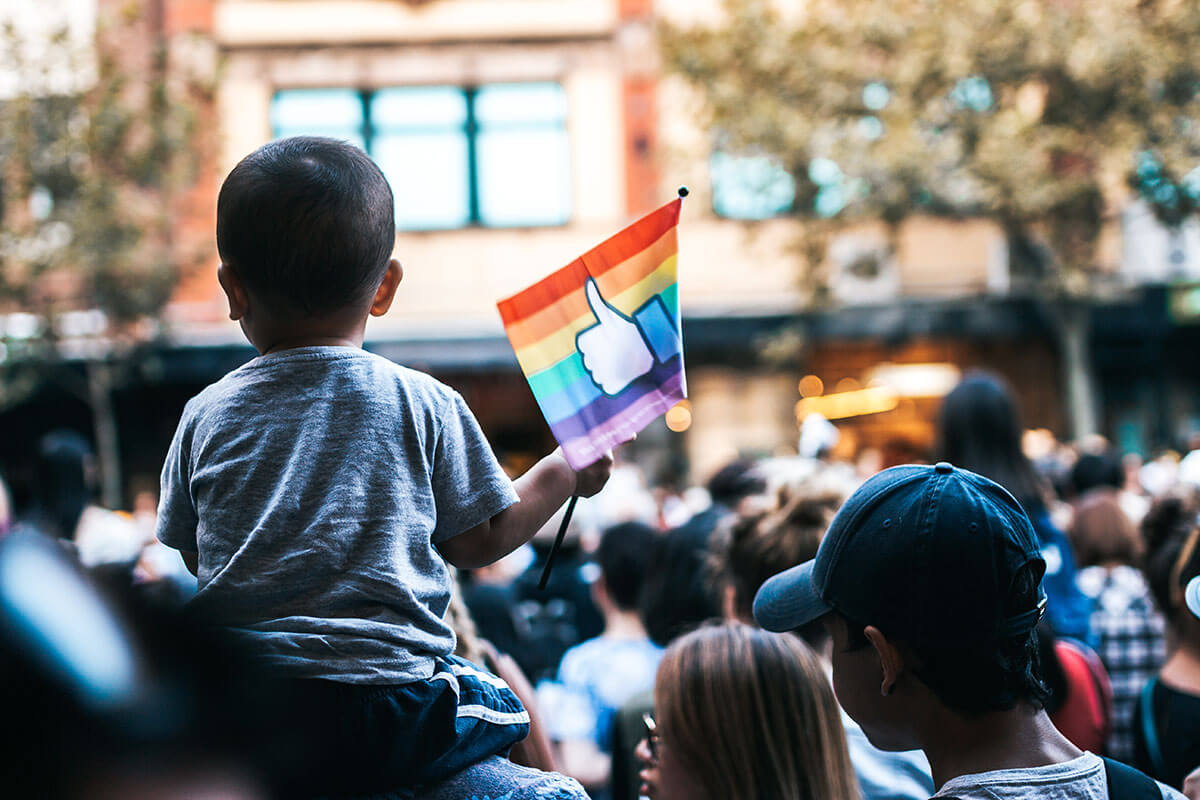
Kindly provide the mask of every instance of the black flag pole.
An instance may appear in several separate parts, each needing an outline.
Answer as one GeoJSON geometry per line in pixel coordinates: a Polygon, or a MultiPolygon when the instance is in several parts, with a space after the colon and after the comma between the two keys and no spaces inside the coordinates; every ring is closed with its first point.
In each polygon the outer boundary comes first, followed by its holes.
{"type": "Polygon", "coordinates": [[[538,585],[539,591],[544,590],[557,554],[569,525],[574,510],[579,497],[573,494],[569,501],[557,534],[543,569],[538,585]]]}

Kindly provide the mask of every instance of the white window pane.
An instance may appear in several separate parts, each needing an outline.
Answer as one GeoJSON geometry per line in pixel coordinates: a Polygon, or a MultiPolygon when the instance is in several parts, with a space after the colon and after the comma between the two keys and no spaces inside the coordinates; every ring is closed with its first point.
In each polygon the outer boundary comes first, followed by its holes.
{"type": "Polygon", "coordinates": [[[407,87],[380,90],[373,96],[370,114],[373,123],[379,131],[402,128],[461,127],[465,124],[467,114],[465,94],[458,87],[407,87]]]}
{"type": "Polygon", "coordinates": [[[772,217],[789,211],[795,198],[795,184],[791,174],[766,157],[737,157],[718,152],[710,159],[714,209],[719,216],[735,219],[758,220],[772,217]]]}
{"type": "Polygon", "coordinates": [[[484,87],[478,91],[475,101],[476,117],[481,126],[532,123],[561,123],[566,119],[567,109],[566,95],[561,86],[553,83],[531,83],[527,84],[503,84],[484,87]]]}
{"type": "Polygon", "coordinates": [[[469,223],[467,144],[465,133],[448,133],[442,134],[383,135],[375,137],[373,156],[390,183],[395,199],[397,228],[416,230],[461,227],[469,223]]]}
{"type": "Polygon", "coordinates": [[[290,90],[277,93],[271,105],[271,121],[275,137],[298,135],[321,135],[354,140],[358,146],[362,146],[361,136],[363,117],[362,103],[359,94],[353,90],[331,89],[314,90],[290,90]]]}
{"type": "Polygon", "coordinates": [[[570,167],[567,137],[564,130],[526,130],[483,132],[478,136],[480,223],[495,227],[564,224],[570,217],[570,167]]]}

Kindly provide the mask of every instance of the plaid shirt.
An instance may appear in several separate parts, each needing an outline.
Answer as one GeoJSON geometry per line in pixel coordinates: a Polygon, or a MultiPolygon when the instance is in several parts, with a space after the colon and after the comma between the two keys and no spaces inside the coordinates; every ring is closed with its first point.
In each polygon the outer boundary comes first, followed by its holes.
{"type": "Polygon", "coordinates": [[[1107,745],[1107,756],[1131,764],[1134,757],[1133,720],[1135,707],[1142,687],[1158,670],[1166,660],[1165,621],[1156,608],[1142,573],[1133,567],[1123,565],[1110,569],[1094,565],[1080,571],[1077,579],[1081,590],[1094,602],[1089,623],[1097,642],[1096,649],[1109,674],[1113,697],[1112,723],[1107,745]]]}

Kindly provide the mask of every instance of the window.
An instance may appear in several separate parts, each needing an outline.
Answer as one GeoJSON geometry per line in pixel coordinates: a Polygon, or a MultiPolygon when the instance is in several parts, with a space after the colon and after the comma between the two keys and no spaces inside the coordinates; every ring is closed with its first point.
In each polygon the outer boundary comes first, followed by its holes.
{"type": "Polygon", "coordinates": [[[270,114],[275,137],[305,134],[343,138],[365,149],[383,169],[395,193],[397,227],[403,230],[435,230],[477,225],[492,227],[563,225],[570,217],[570,165],[566,126],[566,97],[560,85],[549,83],[525,83],[466,88],[442,86],[389,88],[372,91],[334,89],[278,91],[270,114]]]}
{"type": "Polygon", "coordinates": [[[287,92],[280,92],[272,103],[271,120],[276,138],[301,134],[327,136],[348,140],[360,147],[364,147],[363,101],[357,92],[339,89],[287,92]]]}
{"type": "Polygon", "coordinates": [[[765,156],[734,156],[718,151],[712,155],[710,166],[713,189],[714,212],[723,217],[742,220],[760,220],[784,214],[791,210],[795,199],[795,181],[789,173],[765,156]]]}

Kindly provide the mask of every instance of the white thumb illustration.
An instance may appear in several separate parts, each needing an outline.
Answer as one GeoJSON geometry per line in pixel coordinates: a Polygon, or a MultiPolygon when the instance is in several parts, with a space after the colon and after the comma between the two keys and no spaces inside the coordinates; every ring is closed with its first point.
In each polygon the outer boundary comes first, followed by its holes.
{"type": "Polygon", "coordinates": [[[599,323],[577,334],[576,345],[582,357],[584,367],[604,393],[611,396],[619,393],[636,379],[650,371],[654,363],[654,358],[642,336],[636,323],[608,304],[600,294],[593,279],[588,278],[584,294],[599,323]]]}

